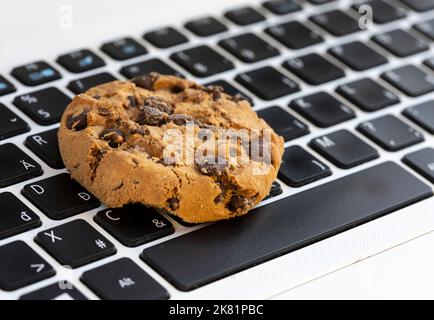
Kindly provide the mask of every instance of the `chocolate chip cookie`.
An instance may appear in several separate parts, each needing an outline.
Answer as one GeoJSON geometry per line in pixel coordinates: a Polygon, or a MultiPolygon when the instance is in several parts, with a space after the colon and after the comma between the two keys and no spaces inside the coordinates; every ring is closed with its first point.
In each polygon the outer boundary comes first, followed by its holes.
{"type": "Polygon", "coordinates": [[[272,131],[268,125],[253,112],[248,102],[241,97],[228,95],[219,87],[206,87],[184,79],[152,73],[129,81],[115,81],[95,87],[75,97],[63,114],[59,131],[59,147],[66,167],[74,178],[109,207],[119,207],[132,203],[140,203],[180,217],[186,222],[197,223],[225,219],[245,214],[265,197],[277,175],[283,152],[283,139],[272,131]]]}

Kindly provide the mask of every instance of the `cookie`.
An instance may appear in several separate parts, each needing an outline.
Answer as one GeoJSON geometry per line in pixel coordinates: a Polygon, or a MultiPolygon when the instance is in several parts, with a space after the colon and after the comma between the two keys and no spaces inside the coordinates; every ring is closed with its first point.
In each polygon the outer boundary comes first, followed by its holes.
{"type": "Polygon", "coordinates": [[[128,81],[115,81],[95,87],[75,97],[66,109],[62,117],[58,135],[60,151],[66,167],[74,178],[109,207],[119,207],[132,203],[140,203],[177,216],[187,222],[198,223],[225,219],[245,214],[267,195],[280,167],[283,151],[283,141],[251,108],[248,102],[240,97],[227,95],[220,87],[205,87],[188,80],[153,73],[128,81]]]}

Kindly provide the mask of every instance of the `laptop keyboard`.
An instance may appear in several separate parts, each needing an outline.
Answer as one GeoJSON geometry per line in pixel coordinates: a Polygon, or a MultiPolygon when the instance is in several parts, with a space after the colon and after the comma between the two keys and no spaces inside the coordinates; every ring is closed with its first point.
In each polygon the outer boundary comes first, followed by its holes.
{"type": "Polygon", "coordinates": [[[0,74],[0,204],[4,209],[0,224],[0,257],[8,257],[0,260],[0,292],[20,290],[17,296],[23,299],[54,299],[65,294],[58,285],[68,286],[67,297],[77,299],[91,298],[79,291],[82,286],[101,299],[168,299],[170,290],[189,291],[352,228],[432,196],[434,149],[420,145],[434,133],[434,101],[425,96],[434,91],[434,59],[429,52],[434,35],[434,0],[388,0],[357,1],[344,7],[334,0],[270,0],[259,6],[230,9],[219,16],[192,17],[182,26],[158,26],[139,35],[115,39],[101,39],[99,46],[60,53],[55,61],[44,61],[34,57],[34,63],[11,67],[0,74]],[[142,206],[132,205],[116,209],[105,208],[96,198],[70,178],[64,168],[57,143],[57,127],[64,109],[74,96],[96,85],[119,79],[132,78],[152,71],[195,78],[203,84],[221,86],[230,94],[246,97],[260,116],[285,139],[285,151],[281,168],[267,198],[250,214],[233,220],[203,225],[187,224],[173,217],[142,206]],[[374,31],[360,29],[357,12],[362,3],[373,7],[374,31]],[[73,269],[80,275],[71,282],[63,277],[62,272],[73,269]],[[390,161],[389,153],[398,153],[402,159],[401,163],[390,161]],[[57,272],[61,281],[57,283],[53,278],[57,272]],[[127,257],[121,254],[129,250],[132,254],[127,257]],[[261,246],[252,246],[260,238],[261,246]],[[107,68],[115,63],[119,69],[107,68]],[[58,84],[63,77],[67,85],[58,84]]]}

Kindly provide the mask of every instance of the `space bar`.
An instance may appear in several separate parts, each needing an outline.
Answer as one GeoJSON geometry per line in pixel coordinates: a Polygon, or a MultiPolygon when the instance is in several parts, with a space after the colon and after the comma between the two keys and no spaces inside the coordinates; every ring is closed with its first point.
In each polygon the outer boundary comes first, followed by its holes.
{"type": "Polygon", "coordinates": [[[330,182],[258,208],[245,216],[235,219],[217,223],[146,249],[142,253],[142,259],[180,290],[187,291],[235,273],[354,227],[433,195],[431,188],[393,162],[386,162],[330,182]]]}

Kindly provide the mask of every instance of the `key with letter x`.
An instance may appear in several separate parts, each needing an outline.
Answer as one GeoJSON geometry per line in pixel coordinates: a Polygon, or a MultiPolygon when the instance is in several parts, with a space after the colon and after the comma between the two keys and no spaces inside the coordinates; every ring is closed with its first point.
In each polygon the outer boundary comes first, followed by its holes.
{"type": "Polygon", "coordinates": [[[111,255],[115,254],[116,250],[112,243],[81,218],[56,227],[52,229],[40,232],[36,236],[35,241],[57,260],[62,264],[74,268],[84,265],[111,255]]]}

